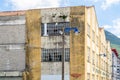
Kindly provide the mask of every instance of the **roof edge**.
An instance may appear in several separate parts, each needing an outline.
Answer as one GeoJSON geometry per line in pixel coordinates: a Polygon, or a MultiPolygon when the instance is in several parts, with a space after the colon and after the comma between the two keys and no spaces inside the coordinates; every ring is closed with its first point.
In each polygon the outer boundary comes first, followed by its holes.
{"type": "Polygon", "coordinates": [[[10,11],[0,12],[0,16],[12,16],[21,15],[25,15],[25,10],[22,10],[18,11],[10,11]]]}

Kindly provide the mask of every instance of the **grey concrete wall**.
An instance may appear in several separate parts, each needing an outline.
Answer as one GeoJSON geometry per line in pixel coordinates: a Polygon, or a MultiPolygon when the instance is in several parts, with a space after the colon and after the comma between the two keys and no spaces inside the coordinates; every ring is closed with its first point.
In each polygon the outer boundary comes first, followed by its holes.
{"type": "Polygon", "coordinates": [[[0,44],[4,44],[2,45],[6,44],[10,44],[9,43],[13,44],[17,43],[15,44],[21,43],[25,43],[25,26],[23,25],[14,25],[12,26],[0,26],[0,44]]]}
{"type": "Polygon", "coordinates": [[[64,22],[64,21],[63,19],[58,16],[63,16],[63,15],[67,16],[66,21],[65,19],[66,22],[70,22],[69,21],[70,16],[69,18],[70,10],[70,8],[66,7],[67,8],[56,8],[46,9],[42,9],[41,11],[42,19],[42,23],[46,23],[57,22],[64,22]]]}
{"type": "Polygon", "coordinates": [[[14,16],[0,16],[0,27],[2,25],[6,26],[4,25],[10,25],[8,26],[12,25],[16,25],[25,24],[25,16],[24,15],[20,16],[16,16],[18,15],[14,16]]]}
{"type": "Polygon", "coordinates": [[[4,49],[0,49],[0,71],[8,71],[6,70],[10,71],[14,70],[21,71],[22,69],[22,72],[25,68],[25,50],[10,50],[4,49]]]}
{"type": "Polygon", "coordinates": [[[25,69],[25,52],[24,48],[25,38],[25,16],[19,16],[15,15],[17,16],[0,16],[0,71],[21,71],[25,69]]]}
{"type": "MultiPolygon", "coordinates": [[[[62,48],[63,47],[62,44],[62,36],[49,36],[47,37],[41,37],[41,42],[42,40],[41,44],[41,48],[45,48],[49,49],[54,48],[62,48]]],[[[65,40],[64,45],[64,47],[67,48],[71,47],[69,45],[69,39],[70,37],[69,36],[65,36],[64,42],[65,40]]]]}
{"type": "Polygon", "coordinates": [[[23,16],[3,16],[1,17],[0,18],[0,44],[10,43],[14,44],[12,43],[25,43],[25,17],[23,16]]]}
{"type": "MultiPolygon", "coordinates": [[[[42,74],[43,75],[61,75],[62,73],[62,63],[60,62],[43,62],[41,66],[42,70],[41,68],[42,72],[41,70],[42,74]]],[[[65,69],[65,75],[69,75],[69,62],[65,62],[65,66],[64,71],[65,69]]]]}

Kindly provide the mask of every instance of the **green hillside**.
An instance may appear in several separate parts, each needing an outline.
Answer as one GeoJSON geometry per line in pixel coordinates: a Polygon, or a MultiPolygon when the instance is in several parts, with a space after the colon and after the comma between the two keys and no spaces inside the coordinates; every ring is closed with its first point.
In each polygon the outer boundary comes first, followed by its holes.
{"type": "Polygon", "coordinates": [[[112,49],[113,48],[116,48],[120,55],[120,45],[115,44],[111,44],[112,49]]]}
{"type": "Polygon", "coordinates": [[[116,48],[119,54],[120,54],[120,38],[119,38],[113,34],[105,30],[106,39],[110,41],[111,42],[111,46],[112,48],[116,48]]]}

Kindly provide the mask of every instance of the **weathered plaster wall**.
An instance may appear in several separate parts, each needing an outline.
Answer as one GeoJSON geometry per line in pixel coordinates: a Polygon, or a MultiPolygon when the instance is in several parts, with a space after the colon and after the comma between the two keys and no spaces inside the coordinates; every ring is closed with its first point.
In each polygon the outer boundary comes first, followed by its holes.
{"type": "Polygon", "coordinates": [[[42,23],[46,23],[57,22],[64,22],[64,20],[61,18],[59,17],[64,15],[66,16],[67,16],[67,17],[65,21],[68,22],[70,17],[69,16],[70,12],[70,8],[68,7],[66,8],[57,8],[43,9],[41,11],[42,19],[42,23]]]}
{"type": "MultiPolygon", "coordinates": [[[[58,17],[61,16],[65,15],[68,17],[64,20],[67,22],[69,22],[69,20],[70,8],[54,8],[52,9],[45,9],[41,10],[42,19],[42,23],[46,23],[59,22],[63,22],[65,21],[61,18],[58,17]]],[[[41,66],[42,72],[41,71],[42,75],[43,76],[52,75],[54,75],[50,77],[54,77],[56,75],[61,75],[62,73],[62,63],[60,62],[42,62],[41,66]]],[[[45,49],[56,48],[62,48],[62,37],[60,36],[42,36],[41,39],[41,48],[47,48],[45,49]]],[[[69,36],[65,36],[65,48],[70,48],[69,43],[69,36]]],[[[69,75],[69,62],[65,62],[65,74],[68,75],[69,75]]]]}
{"type": "MultiPolygon", "coordinates": [[[[54,48],[62,48],[63,47],[62,44],[62,36],[49,36],[47,37],[41,37],[42,43],[41,44],[41,48],[51,49],[54,48]]],[[[65,36],[65,46],[64,47],[66,48],[70,48],[69,43],[69,36],[65,36]]]]}
{"type": "Polygon", "coordinates": [[[77,27],[79,29],[80,33],[77,35],[74,34],[74,32],[71,32],[70,37],[70,80],[77,80],[75,79],[81,80],[85,80],[85,55],[84,57],[85,53],[85,26],[84,28],[85,24],[85,9],[84,5],[83,7],[78,6],[76,7],[71,7],[70,10],[70,14],[71,18],[70,21],[71,27],[77,27]]]}
{"type": "MultiPolygon", "coordinates": [[[[61,75],[62,73],[62,63],[60,62],[44,62],[41,64],[42,68],[41,71],[42,69],[42,75],[61,75]],[[49,66],[48,67],[48,65],[49,65],[49,66]]],[[[65,72],[65,75],[69,75],[69,62],[65,62],[65,70],[64,68],[65,72]]]]}

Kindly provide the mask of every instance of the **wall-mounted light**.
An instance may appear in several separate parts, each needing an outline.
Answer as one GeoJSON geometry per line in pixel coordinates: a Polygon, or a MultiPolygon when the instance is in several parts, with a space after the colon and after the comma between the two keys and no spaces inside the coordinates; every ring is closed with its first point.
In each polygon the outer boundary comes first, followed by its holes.
{"type": "Polygon", "coordinates": [[[99,56],[107,57],[105,56],[107,56],[104,52],[103,54],[99,54],[99,56]]]}

